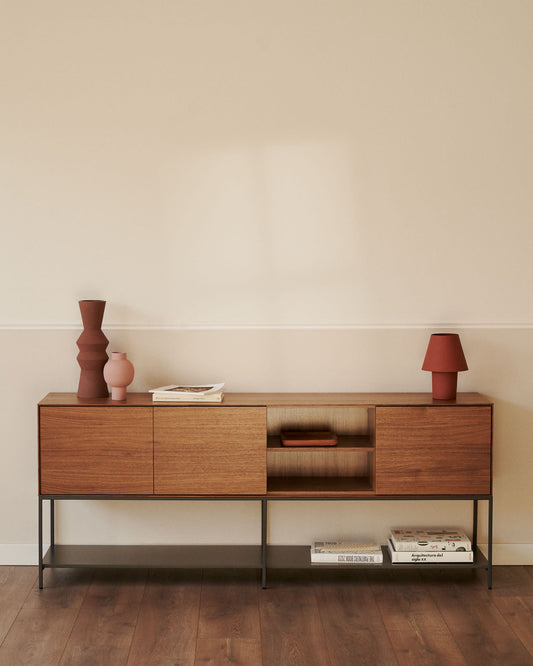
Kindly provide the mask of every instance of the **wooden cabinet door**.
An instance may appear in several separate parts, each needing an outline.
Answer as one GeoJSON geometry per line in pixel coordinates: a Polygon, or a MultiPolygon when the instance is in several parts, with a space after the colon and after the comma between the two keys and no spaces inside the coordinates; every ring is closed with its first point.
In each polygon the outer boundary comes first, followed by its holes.
{"type": "Polygon", "coordinates": [[[454,406],[430,407],[377,407],[376,412],[376,494],[424,495],[491,494],[491,406],[458,407],[454,406]]]}
{"type": "Polygon", "coordinates": [[[154,492],[159,495],[229,495],[264,494],[266,490],[266,409],[261,407],[181,406],[154,407],[154,492]]]}
{"type": "Polygon", "coordinates": [[[153,494],[153,423],[151,407],[44,407],[40,407],[40,493],[63,495],[144,495],[153,494]]]}

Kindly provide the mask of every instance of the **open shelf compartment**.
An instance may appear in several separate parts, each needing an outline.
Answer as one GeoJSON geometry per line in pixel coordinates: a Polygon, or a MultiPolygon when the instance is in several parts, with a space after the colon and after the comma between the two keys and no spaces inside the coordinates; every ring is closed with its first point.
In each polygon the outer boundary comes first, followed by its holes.
{"type": "Polygon", "coordinates": [[[272,496],[290,496],[294,495],[305,496],[318,496],[345,495],[349,496],[358,495],[373,495],[374,491],[370,476],[354,476],[350,477],[336,476],[269,476],[267,483],[267,495],[272,496]]]}
{"type": "Polygon", "coordinates": [[[373,495],[375,484],[375,409],[371,407],[318,406],[314,407],[276,407],[267,409],[267,494],[271,496],[312,495],[373,495]],[[330,431],[339,437],[336,446],[283,446],[279,434],[284,430],[297,431],[330,431]]]}

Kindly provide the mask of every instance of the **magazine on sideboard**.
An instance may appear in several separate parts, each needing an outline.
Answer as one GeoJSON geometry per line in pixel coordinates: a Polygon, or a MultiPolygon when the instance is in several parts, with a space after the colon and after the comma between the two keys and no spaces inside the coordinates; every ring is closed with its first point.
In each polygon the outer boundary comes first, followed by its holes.
{"type": "Polygon", "coordinates": [[[218,383],[216,384],[192,385],[179,385],[173,384],[150,389],[153,401],[168,402],[221,402],[224,394],[223,391],[224,383],[218,383]]]}

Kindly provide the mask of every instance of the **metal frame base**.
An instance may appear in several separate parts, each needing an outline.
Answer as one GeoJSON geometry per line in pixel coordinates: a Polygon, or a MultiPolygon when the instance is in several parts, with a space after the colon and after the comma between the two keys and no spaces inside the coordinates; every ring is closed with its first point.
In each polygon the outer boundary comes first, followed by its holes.
{"type": "MultiPolygon", "coordinates": [[[[268,501],[365,501],[426,500],[453,500],[473,502],[472,530],[472,548],[477,551],[478,521],[478,504],[479,500],[488,502],[488,547],[487,558],[480,563],[455,565],[451,563],[438,565],[442,568],[484,568],[487,572],[487,587],[492,590],[493,496],[408,496],[340,497],[336,496],[326,497],[293,496],[289,497],[241,496],[176,496],[172,497],[164,496],[52,496],[44,495],[39,497],[38,508],[39,588],[43,590],[43,573],[45,568],[76,566],[105,566],[121,568],[125,564],[81,564],[65,561],[60,557],[55,557],[56,546],[55,541],[55,500],[88,500],[92,499],[119,500],[191,500],[214,501],[220,500],[261,501],[261,530],[260,557],[261,583],[264,590],[267,586],[267,574],[269,565],[280,566],[273,561],[269,563],[269,554],[278,553],[284,550],[289,551],[298,547],[278,547],[268,546],[268,501]],[[43,554],[43,501],[50,501],[50,548],[47,554],[43,554]]],[[[240,546],[230,547],[215,547],[205,546],[204,551],[210,549],[221,553],[225,548],[238,549],[246,553],[241,565],[259,568],[253,552],[255,547],[240,546]]],[[[191,558],[186,555],[182,560],[186,564],[176,566],[198,567],[198,560],[193,556],[194,565],[188,564],[191,558]]],[[[217,566],[216,553],[210,557],[208,566],[217,566]]],[[[186,552],[194,547],[176,547],[176,552],[186,552]]],[[[428,565],[409,564],[408,567],[423,567],[428,565]]],[[[142,547],[130,546],[123,548],[131,550],[142,547]]],[[[139,566],[152,566],[144,561],[139,566]]],[[[172,562],[168,563],[164,566],[173,566],[172,562]]],[[[357,569],[365,567],[358,564],[357,569]]],[[[331,568],[340,568],[337,564],[331,568]]],[[[394,568],[403,568],[394,564],[394,568]]],[[[194,553],[200,552],[201,546],[194,553]]],[[[58,550],[65,548],[58,546],[58,550]]]]}

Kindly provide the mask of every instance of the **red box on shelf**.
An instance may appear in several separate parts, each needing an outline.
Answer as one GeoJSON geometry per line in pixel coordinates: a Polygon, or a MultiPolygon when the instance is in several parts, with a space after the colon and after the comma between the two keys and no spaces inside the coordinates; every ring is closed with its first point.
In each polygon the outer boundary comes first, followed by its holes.
{"type": "Polygon", "coordinates": [[[336,435],[330,431],[281,431],[281,441],[283,446],[335,446],[338,440],[336,435]]]}

